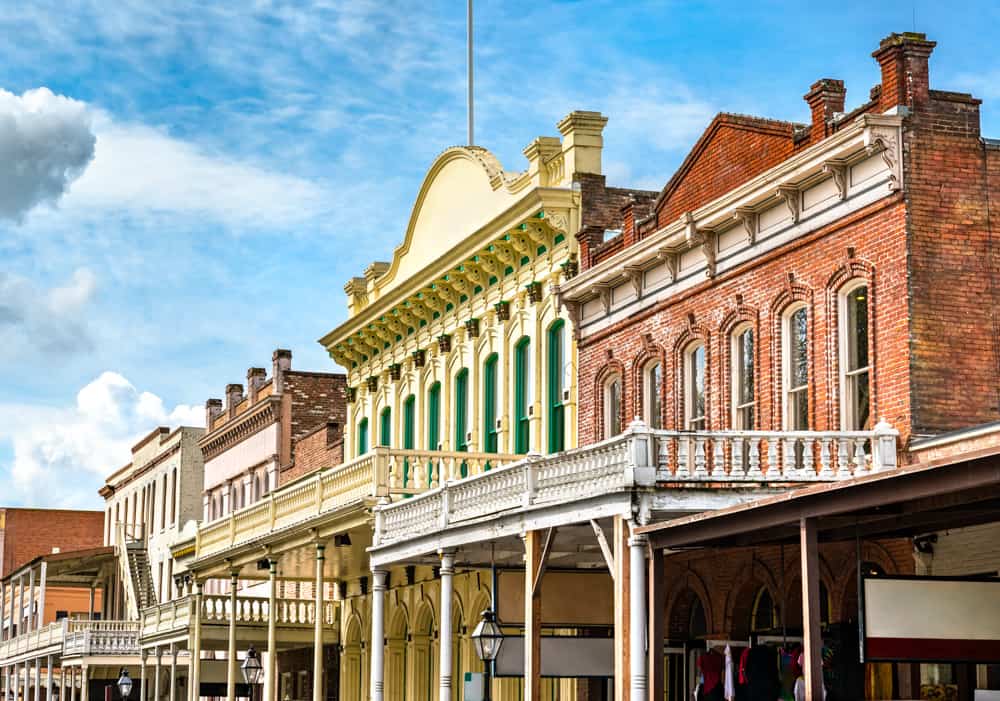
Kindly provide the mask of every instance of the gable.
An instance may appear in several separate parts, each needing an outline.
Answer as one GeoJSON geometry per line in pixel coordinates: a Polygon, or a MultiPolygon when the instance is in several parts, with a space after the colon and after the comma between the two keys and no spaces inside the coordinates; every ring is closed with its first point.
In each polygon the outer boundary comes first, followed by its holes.
{"type": "Polygon", "coordinates": [[[481,148],[455,147],[444,152],[431,167],[417,196],[403,243],[396,248],[391,266],[387,272],[378,282],[381,294],[412,277],[453,249],[515,203],[520,198],[506,187],[505,175],[493,155],[481,148]]]}
{"type": "Polygon", "coordinates": [[[685,212],[691,211],[719,197],[750,179],[790,157],[795,149],[794,123],[720,113],[710,124],[661,193],[656,203],[657,226],[661,227],[677,219],[685,212]]]}

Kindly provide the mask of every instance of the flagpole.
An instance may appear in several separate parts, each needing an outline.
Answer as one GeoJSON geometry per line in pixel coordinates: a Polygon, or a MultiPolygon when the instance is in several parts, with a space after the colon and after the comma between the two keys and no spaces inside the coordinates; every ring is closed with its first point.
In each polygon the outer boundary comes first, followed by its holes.
{"type": "Polygon", "coordinates": [[[468,145],[474,145],[474,129],[473,78],[473,0],[467,0],[467,47],[468,89],[468,145]]]}

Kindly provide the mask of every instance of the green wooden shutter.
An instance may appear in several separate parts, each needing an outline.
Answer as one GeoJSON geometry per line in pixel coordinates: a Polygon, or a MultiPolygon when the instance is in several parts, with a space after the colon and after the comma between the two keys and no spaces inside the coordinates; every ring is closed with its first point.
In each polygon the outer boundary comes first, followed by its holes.
{"type": "Polygon", "coordinates": [[[404,403],[403,448],[409,450],[415,449],[415,395],[410,395],[404,403]]]}
{"type": "Polygon", "coordinates": [[[487,359],[484,365],[484,382],[483,389],[484,403],[483,410],[484,424],[483,429],[484,441],[483,448],[484,452],[496,453],[498,449],[498,434],[496,426],[496,396],[498,356],[492,353],[487,359]]]}
{"type": "MultiPolygon", "coordinates": [[[[440,383],[434,383],[431,387],[428,393],[428,418],[427,435],[428,439],[427,446],[427,450],[438,450],[440,441],[440,383]]],[[[433,478],[434,461],[428,463],[428,487],[433,478]]]]}
{"type": "Polygon", "coordinates": [[[391,421],[391,409],[387,407],[381,412],[380,419],[380,424],[379,445],[386,447],[391,446],[391,430],[392,426],[391,421]]]}
{"type": "Polygon", "coordinates": [[[357,455],[362,455],[368,451],[368,418],[363,418],[358,425],[358,446],[357,455]]]}
{"type": "Polygon", "coordinates": [[[550,328],[547,335],[548,353],[548,434],[548,451],[551,453],[563,451],[565,447],[565,432],[562,377],[563,359],[563,338],[564,324],[563,320],[558,320],[550,328]]]}
{"type": "MultiPolygon", "coordinates": [[[[468,369],[463,369],[456,375],[454,396],[455,406],[455,451],[468,451],[468,445],[467,437],[468,427],[468,369]]],[[[462,477],[467,476],[468,470],[467,462],[463,461],[460,471],[462,477]]]]}
{"type": "Polygon", "coordinates": [[[530,347],[530,340],[526,337],[520,340],[515,348],[515,452],[522,454],[528,453],[529,447],[530,429],[528,413],[528,383],[530,379],[528,375],[528,366],[530,347]]]}

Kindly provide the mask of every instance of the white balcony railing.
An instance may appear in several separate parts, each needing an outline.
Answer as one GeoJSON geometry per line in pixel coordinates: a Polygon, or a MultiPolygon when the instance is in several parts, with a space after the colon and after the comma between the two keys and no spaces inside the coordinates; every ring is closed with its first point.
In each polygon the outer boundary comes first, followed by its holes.
{"type": "Polygon", "coordinates": [[[63,646],[63,655],[71,656],[139,655],[140,622],[136,621],[80,621],[68,621],[63,646]]]}
{"type": "MultiPolygon", "coordinates": [[[[192,621],[192,596],[185,596],[173,601],[147,608],[143,613],[141,625],[143,637],[161,636],[189,629],[192,621]]],[[[278,599],[276,607],[276,624],[283,627],[313,627],[315,619],[315,602],[311,600],[298,600],[278,599]]],[[[267,625],[269,618],[269,600],[262,597],[237,597],[236,610],[236,622],[241,625],[267,625]]],[[[202,595],[201,623],[205,625],[218,624],[228,624],[232,617],[229,595],[202,595]]],[[[328,626],[335,624],[336,608],[335,602],[325,602],[322,609],[323,623],[328,626]]]]}
{"type": "Polygon", "coordinates": [[[36,630],[20,634],[10,639],[0,642],[0,660],[6,660],[54,646],[61,646],[64,638],[65,626],[61,620],[44,626],[36,630]]]}
{"type": "Polygon", "coordinates": [[[517,456],[487,453],[411,450],[377,447],[367,453],[341,465],[321,471],[276,490],[262,500],[231,515],[204,525],[198,531],[196,549],[199,558],[213,555],[272,532],[341,508],[353,502],[392,495],[415,494],[438,487],[442,482],[480,473],[489,467],[496,467],[515,460],[517,456]]]}
{"type": "Polygon", "coordinates": [[[374,545],[382,545],[433,532],[458,523],[503,512],[547,504],[571,502],[639,486],[663,489],[693,487],[710,483],[800,483],[841,480],[896,467],[898,431],[882,422],[871,431],[739,432],[679,432],[648,429],[642,421],[634,421],[624,434],[587,447],[547,456],[533,455],[499,468],[454,481],[408,499],[377,508],[374,545]]]}

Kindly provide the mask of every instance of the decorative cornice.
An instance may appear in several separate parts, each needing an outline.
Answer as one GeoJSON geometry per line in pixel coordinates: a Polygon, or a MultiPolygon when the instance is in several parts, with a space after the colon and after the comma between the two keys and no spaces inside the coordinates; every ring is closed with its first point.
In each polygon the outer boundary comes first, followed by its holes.
{"type": "Polygon", "coordinates": [[[648,267],[656,259],[667,261],[673,280],[676,280],[679,254],[701,245],[706,252],[709,276],[713,274],[714,248],[708,256],[706,241],[712,233],[724,230],[737,221],[741,223],[751,244],[755,243],[759,228],[758,213],[778,202],[784,202],[796,223],[801,209],[801,190],[826,174],[836,179],[836,168],[854,163],[876,153],[880,155],[890,170],[888,194],[899,188],[901,169],[899,158],[903,117],[899,115],[863,114],[831,136],[804,150],[720,197],[679,218],[561,285],[561,298],[566,304],[578,303],[597,297],[604,299],[607,286],[616,286],[629,279],[625,271],[633,266],[648,267]]]}
{"type": "Polygon", "coordinates": [[[281,396],[269,396],[256,404],[247,412],[236,417],[200,439],[198,444],[206,461],[213,458],[252,435],[277,422],[280,418],[280,408],[281,396]]]}

